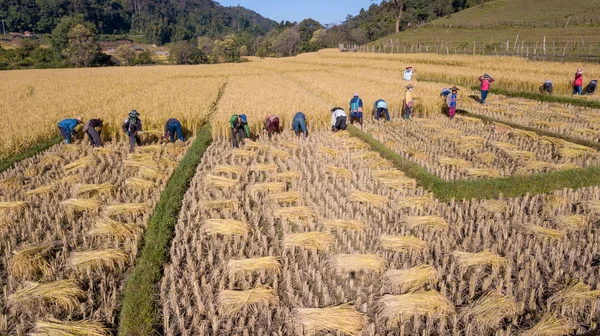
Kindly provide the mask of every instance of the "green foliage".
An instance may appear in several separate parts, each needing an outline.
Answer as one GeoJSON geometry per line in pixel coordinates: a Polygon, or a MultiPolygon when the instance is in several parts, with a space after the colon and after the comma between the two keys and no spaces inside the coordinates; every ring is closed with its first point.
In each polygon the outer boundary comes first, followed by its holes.
{"type": "Polygon", "coordinates": [[[94,59],[99,54],[99,47],[95,40],[95,34],[87,27],[84,24],[78,23],[71,27],[68,33],[68,45],[64,52],[65,55],[74,66],[81,67],[89,67],[94,59]]]}
{"type": "Polygon", "coordinates": [[[234,36],[229,36],[221,41],[215,41],[213,49],[211,54],[211,58],[214,63],[231,62],[240,62],[240,51],[238,47],[234,36]]]}
{"type": "Polygon", "coordinates": [[[41,142],[21,152],[11,156],[4,158],[0,161],[0,173],[4,172],[4,171],[13,167],[17,163],[23,160],[34,156],[40,153],[61,142],[63,138],[59,136],[41,142]]]}
{"type": "Polygon", "coordinates": [[[132,46],[127,44],[123,44],[119,46],[118,46],[116,50],[116,55],[120,58],[123,65],[133,65],[134,61],[136,57],[136,53],[132,46]]]}
{"type": "Polygon", "coordinates": [[[172,44],[170,49],[169,56],[169,62],[172,64],[204,64],[208,62],[206,54],[189,41],[180,41],[172,44]]]}
{"type": "Polygon", "coordinates": [[[136,56],[133,63],[135,65],[150,65],[155,63],[153,59],[152,58],[152,53],[148,50],[146,50],[142,52],[136,55],[136,56]]]}

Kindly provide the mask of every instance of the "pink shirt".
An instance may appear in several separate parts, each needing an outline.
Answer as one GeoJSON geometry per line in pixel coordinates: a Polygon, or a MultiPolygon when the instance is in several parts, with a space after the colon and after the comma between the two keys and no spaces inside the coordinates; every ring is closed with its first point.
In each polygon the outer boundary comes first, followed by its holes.
{"type": "Polygon", "coordinates": [[[482,75],[479,79],[481,83],[481,90],[485,91],[489,91],[491,81],[492,82],[494,82],[494,79],[490,77],[488,78],[484,78],[482,75]]]}
{"type": "Polygon", "coordinates": [[[582,86],[583,84],[583,77],[582,73],[576,73],[575,77],[574,86],[582,86]]]}

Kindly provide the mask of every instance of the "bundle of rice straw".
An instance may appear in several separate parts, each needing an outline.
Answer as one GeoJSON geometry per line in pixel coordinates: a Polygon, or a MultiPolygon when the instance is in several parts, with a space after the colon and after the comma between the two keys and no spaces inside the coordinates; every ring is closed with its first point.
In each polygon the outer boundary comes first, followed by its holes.
{"type": "Polygon", "coordinates": [[[482,163],[487,164],[489,164],[495,161],[496,157],[496,156],[494,153],[490,152],[482,152],[474,155],[474,158],[482,163]]]}
{"type": "Polygon", "coordinates": [[[40,163],[43,166],[51,165],[55,164],[60,163],[63,161],[62,157],[59,156],[55,154],[46,154],[41,158],[40,163]]]}
{"type": "Polygon", "coordinates": [[[427,205],[432,204],[432,199],[431,195],[424,195],[422,196],[412,196],[402,197],[397,199],[394,204],[398,208],[421,208],[427,205]]]}
{"type": "Polygon", "coordinates": [[[530,151],[522,150],[512,150],[508,149],[510,150],[504,150],[504,152],[514,160],[532,160],[536,159],[536,154],[530,151]]]}
{"type": "Polygon", "coordinates": [[[46,259],[49,255],[54,246],[53,244],[44,244],[31,247],[26,247],[18,251],[13,251],[13,255],[9,262],[9,271],[12,276],[22,279],[28,279],[33,278],[37,275],[40,274],[45,277],[51,275],[54,270],[46,259]]]}
{"type": "Polygon", "coordinates": [[[16,291],[7,297],[7,305],[14,307],[19,307],[23,309],[31,308],[43,304],[53,305],[71,312],[76,308],[79,302],[79,298],[84,297],[85,293],[79,288],[74,280],[60,280],[43,284],[42,283],[26,282],[24,287],[16,291]]]}
{"type": "Polygon", "coordinates": [[[357,202],[371,205],[375,207],[385,207],[388,203],[388,198],[380,195],[363,192],[352,192],[348,198],[350,202],[357,202]]]}
{"type": "Polygon", "coordinates": [[[405,175],[402,171],[395,169],[390,169],[388,170],[380,170],[371,172],[372,176],[375,178],[387,178],[391,179],[396,178],[400,178],[405,177],[405,175]]]}
{"type": "Polygon", "coordinates": [[[234,157],[250,158],[254,158],[257,154],[257,152],[247,150],[239,149],[234,149],[231,151],[231,155],[234,157]]]}
{"type": "Polygon", "coordinates": [[[78,146],[74,144],[62,144],[62,148],[64,152],[68,152],[73,153],[82,151],[80,150],[82,149],[78,146]]]}
{"type": "Polygon", "coordinates": [[[415,316],[435,316],[437,317],[448,316],[455,313],[455,309],[453,305],[445,296],[434,290],[418,291],[411,293],[399,295],[384,295],[379,301],[380,307],[379,312],[383,317],[387,319],[387,326],[390,328],[396,326],[405,317],[409,318],[415,316]]]}
{"type": "Polygon", "coordinates": [[[90,166],[96,163],[96,161],[94,157],[90,156],[86,156],[67,165],[63,167],[64,171],[66,172],[70,172],[79,169],[85,168],[90,166]]]}
{"type": "Polygon", "coordinates": [[[289,172],[285,172],[277,173],[271,176],[274,180],[284,181],[289,182],[301,179],[302,176],[300,172],[296,171],[287,171],[289,172]]]}
{"type": "Polygon", "coordinates": [[[518,150],[519,148],[518,146],[511,143],[503,142],[491,142],[490,144],[494,147],[501,150],[518,150]]]}
{"type": "Polygon", "coordinates": [[[544,144],[553,145],[560,148],[560,147],[564,146],[564,145],[566,141],[563,140],[558,138],[547,136],[541,136],[540,139],[540,143],[544,144]]]}
{"type": "Polygon", "coordinates": [[[83,252],[72,252],[66,263],[72,268],[81,272],[89,270],[107,270],[113,272],[119,269],[124,269],[126,263],[129,258],[126,253],[119,249],[107,249],[103,250],[99,250],[83,252]]]}
{"type": "Polygon", "coordinates": [[[575,158],[577,157],[584,156],[592,154],[596,154],[596,153],[589,150],[590,149],[585,149],[568,147],[564,147],[564,148],[559,149],[559,155],[564,158],[575,158]]]}
{"type": "Polygon", "coordinates": [[[281,270],[281,265],[277,257],[260,257],[256,258],[237,260],[230,260],[227,265],[230,274],[244,273],[242,274],[257,272],[271,271],[279,274],[281,270]]]}
{"type": "Polygon", "coordinates": [[[32,190],[26,192],[25,194],[28,196],[46,194],[51,193],[57,190],[57,186],[53,185],[48,185],[46,186],[42,186],[32,190]]]}
{"type": "Polygon", "coordinates": [[[147,154],[128,154],[127,156],[127,160],[132,161],[140,162],[149,161],[153,161],[153,155],[151,154],[145,153],[147,154]]]}
{"type": "Polygon", "coordinates": [[[270,147],[269,150],[269,154],[274,157],[277,158],[281,158],[279,159],[285,160],[289,159],[290,155],[288,152],[278,149],[270,147]]]}
{"type": "Polygon", "coordinates": [[[97,147],[93,149],[95,150],[94,151],[102,155],[110,155],[114,153],[114,150],[111,148],[101,147],[97,147]]]}
{"type": "Polygon", "coordinates": [[[134,178],[130,178],[125,181],[126,186],[127,186],[134,189],[142,189],[140,190],[147,189],[151,189],[155,187],[155,185],[153,181],[146,180],[144,179],[138,178],[132,177],[134,178]]]}
{"type": "Polygon", "coordinates": [[[409,188],[415,188],[417,184],[416,180],[406,177],[400,177],[398,178],[377,178],[376,180],[380,183],[387,187],[397,190],[409,188]]]}
{"type": "Polygon", "coordinates": [[[570,170],[579,168],[578,166],[572,163],[560,163],[554,164],[550,163],[547,168],[557,171],[570,170]]]}
{"type": "Polygon", "coordinates": [[[468,267],[485,265],[496,266],[501,266],[507,263],[508,259],[505,258],[488,250],[484,250],[484,251],[477,253],[462,252],[458,251],[453,252],[453,256],[457,259],[459,264],[463,267],[468,267]]]}
{"type": "Polygon", "coordinates": [[[142,178],[149,179],[155,179],[163,176],[164,174],[159,171],[158,170],[146,167],[142,167],[141,169],[140,167],[139,173],[142,178]]]}
{"type": "Polygon", "coordinates": [[[17,189],[22,186],[23,182],[23,177],[19,176],[16,177],[8,178],[7,178],[1,181],[0,184],[1,187],[7,189],[17,189]]]}
{"type": "Polygon", "coordinates": [[[558,317],[550,313],[546,313],[537,324],[532,327],[532,328],[521,334],[521,336],[558,336],[569,335],[573,329],[577,327],[568,319],[564,317],[558,317]]]}
{"type": "Polygon", "coordinates": [[[331,262],[334,267],[339,274],[354,272],[365,271],[382,272],[385,268],[385,262],[379,255],[373,254],[339,254],[332,257],[331,262]]]}
{"type": "Polygon", "coordinates": [[[277,218],[290,220],[301,219],[305,218],[314,217],[314,212],[310,208],[303,206],[297,206],[295,207],[288,207],[276,209],[274,212],[274,217],[277,218]]]}
{"type": "Polygon", "coordinates": [[[379,154],[377,152],[373,151],[366,151],[362,153],[355,155],[352,156],[352,159],[357,160],[362,160],[367,161],[372,160],[376,160],[381,158],[379,154]]]}
{"type": "Polygon", "coordinates": [[[88,194],[91,196],[105,193],[109,193],[113,190],[115,186],[109,183],[104,183],[102,184],[79,184],[74,187],[74,194],[78,196],[84,194],[88,194]]]}
{"type": "Polygon", "coordinates": [[[425,161],[428,159],[428,155],[424,152],[415,149],[409,148],[403,150],[411,157],[418,160],[425,161]]]}
{"type": "Polygon", "coordinates": [[[349,169],[337,167],[335,166],[329,165],[327,166],[326,167],[326,173],[333,174],[331,175],[336,175],[343,178],[351,178],[353,177],[353,173],[349,169]]]}
{"type": "Polygon", "coordinates": [[[245,171],[243,167],[234,165],[217,165],[213,170],[215,174],[223,173],[231,175],[234,174],[238,176],[238,177],[242,175],[245,171]]]}
{"type": "Polygon", "coordinates": [[[265,150],[269,148],[269,146],[250,140],[247,139],[246,138],[244,147],[248,149],[265,150]]]}
{"type": "Polygon", "coordinates": [[[0,202],[0,211],[7,210],[21,210],[27,207],[29,203],[22,201],[16,201],[12,202],[0,202]]]}
{"type": "Polygon", "coordinates": [[[565,234],[565,233],[559,230],[544,227],[536,225],[530,225],[526,227],[528,232],[532,233],[531,234],[552,239],[558,239],[562,238],[565,234]]]}
{"type": "MultiPolygon", "coordinates": [[[[543,201],[544,207],[548,207],[552,210],[556,209],[567,204],[567,202],[568,202],[566,198],[555,194],[549,194],[544,196],[543,201]]],[[[600,201],[598,204],[600,205],[600,201]]]]}
{"type": "Polygon", "coordinates": [[[305,232],[307,233],[287,234],[285,235],[283,241],[283,245],[285,248],[298,247],[311,249],[315,249],[319,251],[325,250],[332,244],[334,239],[332,235],[328,233],[322,232],[305,232]]]}
{"type": "Polygon", "coordinates": [[[523,130],[519,129],[512,129],[512,133],[519,136],[528,138],[532,140],[538,140],[539,138],[538,134],[532,131],[523,130]]]}
{"type": "Polygon", "coordinates": [[[469,117],[461,115],[456,115],[455,117],[461,121],[465,121],[475,123],[483,123],[483,120],[477,118],[469,117]]]}
{"type": "Polygon", "coordinates": [[[333,158],[337,157],[338,153],[338,152],[336,149],[324,146],[318,146],[317,151],[318,155],[319,154],[327,155],[333,158]]]}
{"type": "Polygon", "coordinates": [[[70,321],[61,321],[54,319],[50,319],[46,321],[37,321],[34,326],[34,332],[28,335],[33,336],[106,336],[111,335],[110,330],[98,322],[86,320],[74,322],[70,321]]]}
{"type": "Polygon", "coordinates": [[[95,225],[88,233],[89,235],[94,236],[99,236],[115,238],[121,240],[130,238],[135,237],[142,231],[141,227],[135,224],[118,222],[109,218],[103,218],[98,221],[95,225]]]}
{"type": "Polygon", "coordinates": [[[470,162],[462,159],[446,157],[440,157],[438,161],[441,165],[458,167],[459,168],[467,168],[472,166],[470,162]]]}
{"type": "Polygon", "coordinates": [[[577,309],[581,309],[585,306],[593,303],[600,298],[600,290],[591,290],[591,287],[582,282],[572,281],[574,282],[569,283],[561,290],[550,297],[547,302],[549,306],[555,305],[559,307],[571,307],[577,309]]]}
{"type": "Polygon", "coordinates": [[[115,203],[104,207],[104,211],[107,216],[123,215],[124,214],[140,215],[150,210],[146,203],[115,203]]]}
{"type": "Polygon", "coordinates": [[[249,227],[247,224],[240,221],[228,219],[207,219],[203,226],[205,232],[209,235],[243,235],[249,232],[249,227]]]}
{"type": "Polygon", "coordinates": [[[222,199],[220,200],[210,200],[202,201],[200,204],[202,208],[206,210],[221,209],[233,209],[238,202],[234,200],[228,199],[222,199]]]}
{"type": "Polygon", "coordinates": [[[431,215],[433,216],[410,216],[405,219],[406,224],[410,227],[418,227],[420,226],[424,227],[428,227],[439,230],[448,230],[449,226],[446,220],[439,216],[431,215]]]}
{"type": "Polygon", "coordinates": [[[75,182],[79,179],[79,176],[75,175],[70,175],[56,181],[57,184],[67,184],[75,182]]]}
{"type": "Polygon", "coordinates": [[[502,212],[508,209],[508,205],[505,201],[499,200],[485,200],[481,202],[481,207],[489,212],[496,213],[502,212]]]}
{"type": "Polygon", "coordinates": [[[461,319],[465,318],[471,321],[472,325],[477,326],[478,331],[496,330],[502,321],[507,318],[513,317],[519,314],[519,309],[517,304],[513,298],[503,295],[496,291],[491,291],[467,307],[461,312],[460,317],[461,319]]]}
{"type": "Polygon", "coordinates": [[[335,333],[340,333],[344,335],[357,336],[361,331],[365,329],[368,322],[368,317],[364,314],[356,310],[356,308],[350,304],[343,304],[338,306],[323,308],[297,308],[293,310],[293,319],[295,323],[302,325],[303,329],[302,334],[316,334],[320,332],[335,333]]]}
{"type": "Polygon", "coordinates": [[[230,188],[235,186],[239,183],[238,180],[234,179],[217,176],[209,174],[208,173],[204,179],[205,186],[209,186],[219,188],[230,188]]]}
{"type": "Polygon", "coordinates": [[[249,290],[221,290],[218,296],[218,302],[220,307],[223,311],[224,315],[231,315],[235,314],[247,306],[269,306],[278,305],[279,299],[276,291],[267,286],[259,286],[249,290]]]}
{"type": "Polygon", "coordinates": [[[291,141],[283,141],[281,142],[280,142],[283,146],[291,150],[295,150],[299,148],[298,144],[295,143],[291,141]]]}
{"type": "Polygon", "coordinates": [[[66,208],[70,211],[77,212],[81,212],[98,209],[100,206],[99,200],[91,198],[89,199],[80,199],[72,198],[61,202],[60,204],[66,208]]]}
{"type": "Polygon", "coordinates": [[[370,146],[366,143],[359,139],[354,137],[348,137],[350,138],[343,139],[341,142],[343,146],[349,149],[354,150],[359,150],[370,149],[370,146]]]}
{"type": "Polygon", "coordinates": [[[423,264],[412,268],[401,270],[389,270],[384,273],[384,277],[388,280],[394,292],[406,293],[415,291],[427,285],[435,285],[438,280],[439,274],[437,270],[431,266],[426,264],[423,264]]]}
{"type": "Polygon", "coordinates": [[[147,159],[149,160],[126,160],[122,163],[126,166],[124,167],[141,168],[145,168],[154,169],[154,170],[158,169],[157,163],[152,159],[147,159]]]}
{"type": "Polygon", "coordinates": [[[250,193],[253,194],[271,192],[283,192],[286,188],[286,184],[283,182],[269,182],[267,183],[260,183],[252,185],[249,189],[250,193]]]}
{"type": "Polygon", "coordinates": [[[277,172],[278,168],[276,164],[255,164],[251,166],[250,167],[250,171],[257,172],[273,172],[273,173],[277,172]]]}
{"type": "Polygon", "coordinates": [[[467,168],[465,171],[468,176],[477,177],[482,177],[495,178],[500,177],[500,173],[496,170],[491,168],[467,168]]]}
{"type": "Polygon", "coordinates": [[[267,199],[272,202],[281,203],[294,203],[299,201],[301,197],[300,193],[295,191],[289,191],[291,192],[272,193],[267,196],[267,199]]]}
{"type": "MultiPolygon", "coordinates": [[[[148,145],[146,146],[141,146],[137,147],[137,151],[138,151],[141,153],[145,153],[159,151],[163,149],[164,147],[160,145],[148,145]]],[[[147,131],[144,133],[152,133],[151,131],[147,131]]],[[[163,132],[158,132],[161,133],[163,132]]]]}
{"type": "Polygon", "coordinates": [[[555,220],[560,227],[569,231],[575,231],[583,229],[587,226],[587,220],[585,216],[581,215],[571,215],[565,216],[556,217],[555,220]]]}
{"type": "Polygon", "coordinates": [[[358,231],[363,230],[366,226],[365,224],[359,221],[355,220],[323,220],[322,223],[327,229],[334,230],[353,230],[358,231]]]}
{"type": "Polygon", "coordinates": [[[418,251],[422,251],[427,247],[427,243],[417,237],[409,236],[399,236],[383,235],[379,237],[379,239],[384,249],[394,251],[401,252],[418,251]]]}

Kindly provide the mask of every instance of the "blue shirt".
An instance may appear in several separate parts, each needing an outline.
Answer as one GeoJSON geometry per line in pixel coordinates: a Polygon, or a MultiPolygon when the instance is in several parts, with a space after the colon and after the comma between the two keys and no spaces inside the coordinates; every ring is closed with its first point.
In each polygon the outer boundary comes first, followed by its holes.
{"type": "Polygon", "coordinates": [[[305,120],[306,118],[304,113],[300,112],[299,112],[295,114],[293,120],[294,118],[294,120],[299,118],[300,119],[305,120]]]}
{"type": "Polygon", "coordinates": [[[79,121],[75,119],[64,119],[58,123],[58,126],[67,130],[71,133],[75,133],[74,132],[75,127],[79,124],[79,121]]]}
{"type": "Polygon", "coordinates": [[[350,112],[358,112],[360,107],[361,109],[363,106],[363,101],[359,97],[355,97],[351,99],[350,104],[350,112]]]}
{"type": "Polygon", "coordinates": [[[388,107],[386,102],[384,102],[386,101],[382,99],[375,101],[375,106],[376,108],[380,108],[387,109],[388,107]]]}

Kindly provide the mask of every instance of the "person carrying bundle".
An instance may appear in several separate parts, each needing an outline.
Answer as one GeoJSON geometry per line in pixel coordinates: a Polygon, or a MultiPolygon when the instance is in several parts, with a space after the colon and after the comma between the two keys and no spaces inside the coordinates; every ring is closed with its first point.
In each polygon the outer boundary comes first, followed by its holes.
{"type": "Polygon", "coordinates": [[[545,92],[552,96],[553,93],[553,85],[552,81],[548,80],[546,80],[540,88],[540,93],[544,93],[545,92]]]}
{"type": "Polygon", "coordinates": [[[82,123],[82,117],[78,117],[74,119],[69,118],[63,120],[58,123],[58,127],[64,139],[66,144],[70,144],[71,143],[72,135],[73,137],[76,133],[76,129],[75,131],[76,126],[82,123]]]}
{"type": "Polygon", "coordinates": [[[355,93],[353,97],[350,102],[350,123],[354,125],[354,122],[359,122],[362,127],[363,123],[363,102],[358,93],[355,93]]]}
{"type": "Polygon", "coordinates": [[[280,129],[279,125],[280,121],[278,117],[278,116],[272,114],[268,114],[265,120],[265,125],[264,129],[268,131],[268,137],[271,138],[271,137],[274,132],[276,133],[280,133],[280,129]]]}
{"type": "Polygon", "coordinates": [[[413,69],[413,68],[409,66],[405,69],[403,77],[405,81],[411,81],[414,74],[413,69]]]}
{"type": "Polygon", "coordinates": [[[103,125],[103,121],[102,117],[97,119],[90,119],[84,124],[83,131],[88,134],[89,141],[92,147],[99,147],[101,144],[101,140],[100,136],[102,129],[103,125]]]}
{"type": "Polygon", "coordinates": [[[338,107],[334,107],[331,111],[332,115],[332,120],[331,122],[332,126],[332,130],[333,132],[337,132],[341,130],[346,130],[347,126],[347,117],[346,113],[343,109],[338,107]]]}
{"type": "Polygon", "coordinates": [[[237,137],[239,136],[241,145],[245,145],[244,138],[250,138],[250,133],[249,128],[247,122],[247,118],[245,114],[239,115],[235,114],[230,117],[230,125],[232,136],[232,145],[234,148],[238,148],[238,144],[237,137]]]}
{"type": "Polygon", "coordinates": [[[412,95],[412,89],[415,87],[411,84],[409,84],[406,88],[405,94],[405,98],[403,102],[403,119],[408,120],[410,119],[410,115],[411,115],[414,104],[414,101],[412,95]]]}
{"type": "Polygon", "coordinates": [[[299,136],[301,131],[303,135],[303,139],[306,139],[308,133],[307,128],[306,121],[306,117],[304,113],[302,112],[297,112],[294,117],[292,123],[292,128],[297,136],[299,136]]]}
{"type": "Polygon", "coordinates": [[[588,95],[592,95],[595,93],[597,86],[597,84],[598,80],[593,80],[586,86],[585,93],[588,95]]]}
{"type": "Polygon", "coordinates": [[[457,104],[457,93],[459,89],[455,86],[454,86],[448,90],[452,91],[446,96],[446,104],[448,115],[451,121],[452,120],[456,114],[457,104]]]}
{"type": "Polygon", "coordinates": [[[128,116],[125,120],[122,126],[123,130],[129,138],[130,146],[130,152],[133,152],[135,145],[141,146],[141,140],[138,134],[142,131],[142,122],[139,118],[140,114],[136,110],[132,110],[128,116]]]}
{"type": "Polygon", "coordinates": [[[374,103],[375,117],[376,120],[380,120],[378,119],[385,114],[386,120],[390,122],[390,119],[387,102],[383,99],[379,99],[374,103]]]}
{"type": "Polygon", "coordinates": [[[175,135],[177,135],[177,137],[181,142],[185,142],[184,138],[182,134],[182,128],[181,124],[179,120],[174,118],[169,118],[165,125],[165,129],[163,139],[171,138],[170,139],[171,143],[175,143],[176,139],[175,140],[175,135]]]}
{"type": "Polygon", "coordinates": [[[582,95],[583,77],[583,70],[581,69],[577,69],[577,71],[575,75],[574,86],[573,95],[578,94],[578,95],[582,95]]]}
{"type": "Polygon", "coordinates": [[[481,98],[481,105],[485,104],[489,91],[491,82],[494,82],[494,79],[486,73],[482,76],[479,77],[480,84],[481,98]]]}

